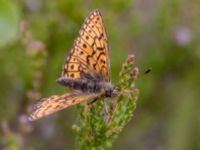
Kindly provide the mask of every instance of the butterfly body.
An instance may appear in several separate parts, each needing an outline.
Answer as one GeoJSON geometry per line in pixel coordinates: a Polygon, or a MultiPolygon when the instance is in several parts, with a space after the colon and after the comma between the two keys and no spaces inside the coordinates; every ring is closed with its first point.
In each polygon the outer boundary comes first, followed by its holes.
{"type": "Polygon", "coordinates": [[[105,93],[105,97],[113,97],[113,93],[115,96],[116,87],[110,83],[105,81],[98,81],[86,80],[70,79],[63,78],[59,78],[57,81],[58,83],[62,85],[76,90],[80,90],[80,92],[85,93],[105,93]]]}
{"type": "Polygon", "coordinates": [[[89,100],[94,100],[107,97],[113,97],[117,95],[118,91],[116,87],[111,84],[110,77],[110,58],[108,40],[107,34],[103,20],[103,18],[99,10],[94,10],[86,19],[80,31],[78,37],[75,41],[71,50],[64,63],[61,77],[56,81],[62,85],[70,88],[75,91],[61,95],[56,95],[45,98],[35,105],[34,112],[30,115],[29,120],[35,120],[43,117],[63,109],[89,100]]]}

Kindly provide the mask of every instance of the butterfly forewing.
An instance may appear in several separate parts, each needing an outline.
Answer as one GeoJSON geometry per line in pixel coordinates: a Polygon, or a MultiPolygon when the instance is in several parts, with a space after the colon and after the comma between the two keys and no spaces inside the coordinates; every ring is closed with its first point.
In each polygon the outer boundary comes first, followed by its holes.
{"type": "Polygon", "coordinates": [[[60,95],[56,95],[46,98],[45,98],[36,104],[34,107],[35,110],[33,112],[28,119],[32,121],[48,115],[63,109],[67,107],[75,105],[81,102],[88,101],[86,100],[97,98],[98,96],[98,94],[89,94],[71,93],[66,93],[68,94],[60,95]]]}
{"type": "Polygon", "coordinates": [[[70,53],[65,62],[62,75],[65,78],[81,79],[84,78],[83,73],[85,72],[89,72],[95,75],[101,76],[103,80],[108,81],[110,81],[110,63],[109,52],[107,35],[104,24],[103,19],[99,11],[95,9],[89,16],[85,21],[79,33],[79,36],[75,41],[70,53]]]}

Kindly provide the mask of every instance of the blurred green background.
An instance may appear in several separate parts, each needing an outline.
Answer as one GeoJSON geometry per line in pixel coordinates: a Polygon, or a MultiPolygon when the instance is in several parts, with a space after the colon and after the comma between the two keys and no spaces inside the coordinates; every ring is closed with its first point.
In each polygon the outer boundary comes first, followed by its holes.
{"type": "Polygon", "coordinates": [[[121,66],[127,55],[131,53],[136,54],[136,65],[140,70],[140,75],[137,81],[137,86],[140,90],[137,106],[133,119],[124,130],[113,146],[112,150],[200,150],[200,98],[200,9],[200,2],[197,0],[166,0],[162,1],[154,0],[104,0],[100,1],[66,0],[57,0],[52,1],[44,0],[0,0],[0,149],[5,150],[15,150],[20,149],[29,150],[36,149],[38,150],[49,149],[53,150],[58,149],[75,149],[75,140],[71,128],[72,124],[76,121],[76,111],[75,107],[70,108],[30,124],[24,118],[30,111],[30,106],[42,97],[46,97],[50,95],[61,94],[67,91],[67,89],[56,84],[55,80],[60,76],[63,63],[66,55],[71,48],[81,26],[84,20],[93,9],[100,9],[104,18],[109,38],[111,58],[112,76],[113,83],[116,83],[121,66]],[[152,72],[146,75],[143,72],[151,66],[152,72]]]}

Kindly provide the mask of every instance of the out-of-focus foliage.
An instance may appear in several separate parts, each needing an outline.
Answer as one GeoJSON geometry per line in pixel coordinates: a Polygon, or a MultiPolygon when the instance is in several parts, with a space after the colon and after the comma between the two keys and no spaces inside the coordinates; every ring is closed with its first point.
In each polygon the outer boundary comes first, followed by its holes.
{"type": "Polygon", "coordinates": [[[17,30],[19,22],[19,11],[14,4],[9,1],[4,0],[0,0],[0,32],[0,46],[2,46],[10,42],[16,38],[17,38],[17,30]]]}
{"type": "Polygon", "coordinates": [[[158,1],[154,0],[142,1],[125,0],[97,1],[65,0],[54,1],[40,0],[27,0],[5,1],[0,0],[6,5],[0,5],[0,39],[4,38],[0,42],[4,46],[0,48],[0,123],[1,127],[0,134],[0,149],[6,148],[13,149],[75,149],[75,139],[70,126],[75,122],[77,113],[75,107],[73,107],[30,124],[24,119],[24,115],[30,112],[29,104],[34,103],[42,97],[46,97],[50,95],[65,93],[67,89],[56,84],[55,81],[60,75],[63,62],[66,55],[72,46],[74,40],[77,35],[83,21],[90,11],[97,8],[101,10],[104,18],[109,37],[111,56],[112,82],[116,83],[121,65],[129,53],[134,53],[136,56],[136,62],[141,72],[136,84],[140,90],[140,94],[133,120],[127,126],[114,144],[113,149],[134,149],[139,150],[148,149],[170,149],[178,150],[189,149],[193,150],[200,149],[200,116],[199,102],[200,92],[200,82],[199,78],[200,72],[200,46],[199,42],[200,36],[200,2],[195,0],[187,1],[172,0],[158,1]],[[19,31],[15,31],[16,26],[21,26],[18,23],[24,20],[28,23],[31,36],[24,37],[19,31]],[[151,73],[142,75],[150,66],[152,69],[151,73]],[[31,39],[27,46],[25,41],[27,37],[31,39]],[[11,13],[8,8],[12,8],[11,13]]]}

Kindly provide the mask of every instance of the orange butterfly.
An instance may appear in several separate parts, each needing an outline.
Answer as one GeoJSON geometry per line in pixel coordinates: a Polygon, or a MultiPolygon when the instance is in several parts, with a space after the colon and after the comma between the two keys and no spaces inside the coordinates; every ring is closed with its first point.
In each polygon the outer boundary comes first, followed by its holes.
{"type": "Polygon", "coordinates": [[[35,120],[70,106],[92,99],[96,99],[104,97],[113,97],[116,95],[117,91],[116,87],[110,83],[110,60],[108,42],[107,34],[101,13],[97,10],[94,10],[85,21],[79,33],[79,37],[75,41],[69,55],[65,61],[63,68],[62,76],[57,80],[58,83],[67,87],[74,89],[74,92],[61,95],[57,95],[45,98],[37,104],[35,105],[33,113],[30,115],[29,120],[35,120]]]}

